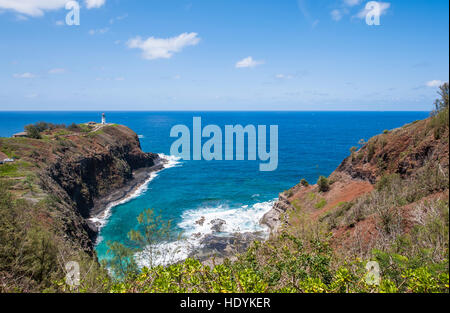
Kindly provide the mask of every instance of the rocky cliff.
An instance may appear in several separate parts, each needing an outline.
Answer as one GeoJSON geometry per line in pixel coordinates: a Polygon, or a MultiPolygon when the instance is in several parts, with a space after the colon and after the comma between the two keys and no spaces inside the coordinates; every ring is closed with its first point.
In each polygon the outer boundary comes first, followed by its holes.
{"type": "Polygon", "coordinates": [[[51,227],[58,236],[75,247],[92,254],[97,230],[87,220],[95,210],[99,212],[108,201],[115,200],[125,195],[127,190],[132,188],[143,182],[148,176],[149,172],[160,169],[164,163],[157,154],[142,152],[138,136],[129,128],[119,125],[107,125],[91,129],[86,127],[73,131],[59,129],[43,132],[43,139],[20,138],[0,138],[0,147],[16,157],[16,174],[4,178],[11,181],[11,191],[34,203],[40,203],[45,202],[45,209],[42,213],[50,220],[51,227]],[[111,198],[111,193],[116,196],[111,198]]]}
{"type": "Polygon", "coordinates": [[[365,254],[372,248],[385,244],[392,244],[397,237],[407,232],[430,214],[443,205],[448,207],[449,150],[448,123],[448,110],[437,116],[412,123],[376,136],[363,144],[360,149],[353,148],[350,154],[328,178],[329,189],[323,190],[317,185],[298,184],[280,195],[272,210],[263,217],[261,223],[268,225],[272,230],[273,235],[282,230],[293,232],[300,236],[309,235],[320,229],[332,233],[332,241],[339,252],[350,251],[365,254]]]}

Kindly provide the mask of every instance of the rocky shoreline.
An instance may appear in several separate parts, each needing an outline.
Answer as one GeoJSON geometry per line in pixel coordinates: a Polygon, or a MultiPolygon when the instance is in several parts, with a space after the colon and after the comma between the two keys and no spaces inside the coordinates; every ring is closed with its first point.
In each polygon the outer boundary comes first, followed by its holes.
{"type": "Polygon", "coordinates": [[[201,247],[189,255],[190,258],[196,258],[204,264],[206,265],[221,264],[226,259],[235,260],[237,254],[243,253],[246,251],[253,241],[263,241],[267,239],[267,237],[265,233],[261,231],[258,232],[236,233],[224,236],[212,234],[207,235],[201,239],[201,247]]]}
{"type": "Polygon", "coordinates": [[[260,224],[265,225],[270,229],[270,235],[272,236],[276,234],[280,229],[283,223],[282,217],[286,211],[293,208],[292,205],[284,193],[280,193],[278,201],[275,202],[271,210],[264,215],[260,221],[260,224]]]}
{"type": "MultiPolygon", "coordinates": [[[[237,254],[244,253],[254,241],[264,241],[277,233],[282,225],[282,217],[284,212],[292,207],[288,200],[284,194],[280,194],[279,199],[267,213],[259,221],[260,225],[267,226],[270,232],[260,231],[241,233],[238,232],[225,235],[222,233],[223,225],[226,224],[226,221],[219,219],[211,221],[211,229],[214,233],[205,235],[200,241],[200,248],[190,254],[189,257],[198,259],[205,265],[221,264],[226,259],[235,260],[237,254]]],[[[202,225],[206,219],[203,217],[195,222],[202,225]]],[[[196,234],[200,238],[201,234],[196,234]]]]}
{"type": "Polygon", "coordinates": [[[117,203],[126,199],[144,185],[150,178],[152,173],[157,172],[164,169],[164,165],[168,161],[160,158],[155,166],[141,168],[133,171],[133,178],[129,181],[123,186],[111,192],[104,196],[94,200],[94,205],[90,212],[90,216],[87,220],[88,225],[92,231],[98,234],[101,225],[97,222],[93,221],[93,219],[97,219],[102,217],[106,212],[106,211],[117,203]]]}

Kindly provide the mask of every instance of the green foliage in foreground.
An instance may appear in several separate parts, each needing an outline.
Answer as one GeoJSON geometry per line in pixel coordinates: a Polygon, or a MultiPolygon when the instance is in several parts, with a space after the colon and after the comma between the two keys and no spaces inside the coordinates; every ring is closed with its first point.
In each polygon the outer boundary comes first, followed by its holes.
{"type": "Polygon", "coordinates": [[[109,291],[116,293],[182,293],[186,292],[227,293],[252,293],[271,292],[296,293],[388,293],[407,292],[411,293],[436,292],[449,292],[448,262],[431,266],[413,266],[407,258],[400,255],[379,252],[374,252],[374,259],[379,263],[382,270],[381,277],[377,284],[372,284],[371,273],[366,268],[367,261],[354,260],[333,270],[331,250],[326,242],[314,240],[305,245],[295,237],[283,234],[276,244],[254,243],[252,247],[235,262],[226,261],[222,264],[213,266],[207,266],[194,259],[188,259],[181,263],[168,266],[159,266],[152,268],[143,268],[141,272],[131,274],[125,279],[114,283],[109,291]],[[266,255],[265,262],[260,262],[261,254],[266,255]]]}

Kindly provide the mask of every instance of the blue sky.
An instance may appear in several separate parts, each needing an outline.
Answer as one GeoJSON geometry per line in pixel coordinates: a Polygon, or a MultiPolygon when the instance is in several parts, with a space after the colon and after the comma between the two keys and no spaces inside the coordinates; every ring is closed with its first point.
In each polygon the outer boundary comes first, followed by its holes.
{"type": "Polygon", "coordinates": [[[65,0],[0,0],[0,110],[378,110],[430,110],[440,82],[449,81],[449,1],[382,1],[381,26],[367,26],[364,11],[367,1],[357,0],[225,0],[80,0],[80,26],[66,26],[65,0]]]}

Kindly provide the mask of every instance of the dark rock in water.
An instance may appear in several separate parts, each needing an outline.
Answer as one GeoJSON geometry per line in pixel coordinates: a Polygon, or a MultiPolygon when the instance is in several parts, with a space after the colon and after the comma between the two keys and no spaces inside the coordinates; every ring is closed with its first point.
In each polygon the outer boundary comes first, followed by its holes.
{"type": "Polygon", "coordinates": [[[205,217],[203,215],[200,219],[195,222],[197,224],[201,226],[203,226],[203,225],[205,221],[205,217]]]}
{"type": "Polygon", "coordinates": [[[201,248],[194,252],[190,256],[198,259],[206,264],[210,263],[212,258],[214,257],[216,262],[220,263],[223,259],[228,258],[232,259],[235,258],[236,254],[245,252],[252,242],[256,240],[264,240],[266,235],[264,232],[255,232],[251,233],[236,233],[224,236],[221,236],[213,234],[206,235],[201,241],[201,248]]]}
{"type": "Polygon", "coordinates": [[[211,228],[212,231],[215,232],[222,232],[224,231],[224,227],[223,227],[226,223],[226,221],[221,219],[215,219],[211,221],[210,224],[213,225],[211,228]]]}

